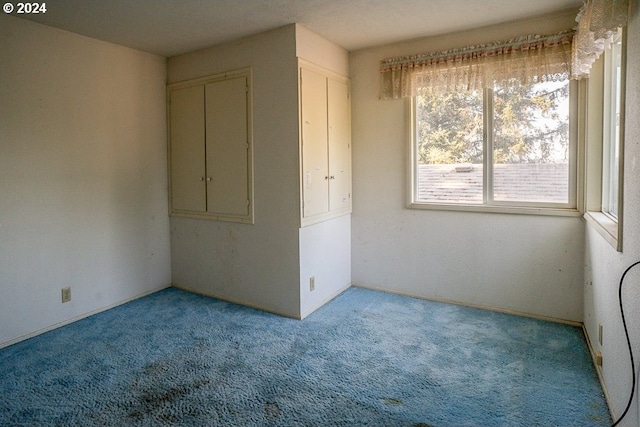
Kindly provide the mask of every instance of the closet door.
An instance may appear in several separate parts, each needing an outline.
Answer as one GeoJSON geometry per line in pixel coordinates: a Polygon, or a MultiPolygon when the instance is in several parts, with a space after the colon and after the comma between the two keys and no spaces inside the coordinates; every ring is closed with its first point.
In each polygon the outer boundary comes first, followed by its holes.
{"type": "Polygon", "coordinates": [[[329,211],[337,213],[343,211],[350,211],[351,203],[351,132],[349,88],[347,82],[328,78],[327,82],[328,104],[328,142],[329,164],[329,211]]]}
{"type": "Polygon", "coordinates": [[[170,214],[203,219],[249,223],[254,224],[253,192],[252,119],[252,72],[249,68],[167,85],[168,92],[170,177],[170,214]]]}
{"type": "Polygon", "coordinates": [[[206,158],[207,180],[207,212],[216,215],[230,215],[245,216],[249,215],[249,166],[248,155],[249,145],[247,127],[247,81],[245,77],[239,77],[206,84],[206,158]]]}
{"type": "Polygon", "coordinates": [[[301,68],[301,123],[303,199],[303,217],[306,218],[327,213],[329,209],[329,171],[327,145],[327,101],[326,76],[306,68],[301,68]]]}
{"type": "Polygon", "coordinates": [[[171,180],[171,202],[172,210],[195,212],[206,212],[206,185],[204,152],[205,130],[204,107],[204,86],[196,86],[173,90],[170,94],[170,139],[171,143],[170,154],[171,180]]]}

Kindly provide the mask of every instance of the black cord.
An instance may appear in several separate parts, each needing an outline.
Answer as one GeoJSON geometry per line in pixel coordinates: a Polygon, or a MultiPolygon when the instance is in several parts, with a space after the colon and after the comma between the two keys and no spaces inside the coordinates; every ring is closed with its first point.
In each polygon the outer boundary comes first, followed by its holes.
{"type": "Polygon", "coordinates": [[[619,419],[610,426],[615,427],[623,420],[631,406],[635,390],[636,381],[634,360],[632,347],[626,323],[624,314],[622,292],[623,282],[626,275],[632,268],[640,264],[640,260],[629,266],[624,272],[621,277],[619,285],[619,290],[618,292],[621,317],[626,338],[631,362],[632,382],[632,387],[627,405],[623,413],[619,419]]]}

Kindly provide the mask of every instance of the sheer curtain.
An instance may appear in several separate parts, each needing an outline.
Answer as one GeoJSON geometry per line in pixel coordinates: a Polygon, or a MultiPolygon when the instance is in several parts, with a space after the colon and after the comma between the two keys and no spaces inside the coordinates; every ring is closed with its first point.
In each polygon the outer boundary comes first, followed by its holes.
{"type": "Polygon", "coordinates": [[[570,77],[574,79],[588,77],[591,66],[603,51],[609,47],[618,29],[626,25],[628,18],[629,0],[586,0],[577,16],[578,28],[547,36],[531,35],[506,41],[439,52],[384,59],[380,64],[380,99],[395,99],[414,96],[419,92],[437,93],[479,89],[499,85],[504,86],[562,80],[570,77]]]}
{"type": "Polygon", "coordinates": [[[628,18],[629,0],[587,0],[581,9],[576,19],[578,25],[573,44],[572,61],[572,78],[576,79],[588,77],[592,64],[596,61],[603,51],[610,47],[613,39],[619,29],[626,25],[628,18]]]}
{"type": "Polygon", "coordinates": [[[574,31],[568,30],[557,34],[548,36],[530,35],[506,41],[439,52],[384,59],[380,65],[380,98],[385,99],[394,99],[415,96],[418,92],[439,93],[466,90],[480,89],[497,85],[507,86],[568,79],[571,69],[571,48],[574,31]]]}

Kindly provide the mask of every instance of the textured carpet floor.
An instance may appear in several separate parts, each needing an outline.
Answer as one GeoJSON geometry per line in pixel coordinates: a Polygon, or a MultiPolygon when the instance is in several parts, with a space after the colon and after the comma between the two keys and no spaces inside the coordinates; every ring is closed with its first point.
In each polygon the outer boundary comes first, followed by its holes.
{"type": "Polygon", "coordinates": [[[0,426],[464,426],[607,426],[611,420],[580,328],[360,289],[352,288],[301,322],[173,289],[168,289],[0,350],[0,426]]]}

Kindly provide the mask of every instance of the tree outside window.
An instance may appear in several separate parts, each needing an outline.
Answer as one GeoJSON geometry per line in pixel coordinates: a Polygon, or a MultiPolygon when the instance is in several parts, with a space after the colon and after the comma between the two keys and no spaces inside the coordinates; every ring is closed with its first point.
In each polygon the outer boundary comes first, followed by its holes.
{"type": "Polygon", "coordinates": [[[415,139],[414,146],[415,193],[414,202],[418,203],[490,205],[537,205],[567,207],[571,204],[571,155],[569,131],[569,80],[544,82],[526,86],[519,85],[499,87],[482,91],[466,91],[433,95],[422,93],[415,97],[414,112],[415,139]]]}

